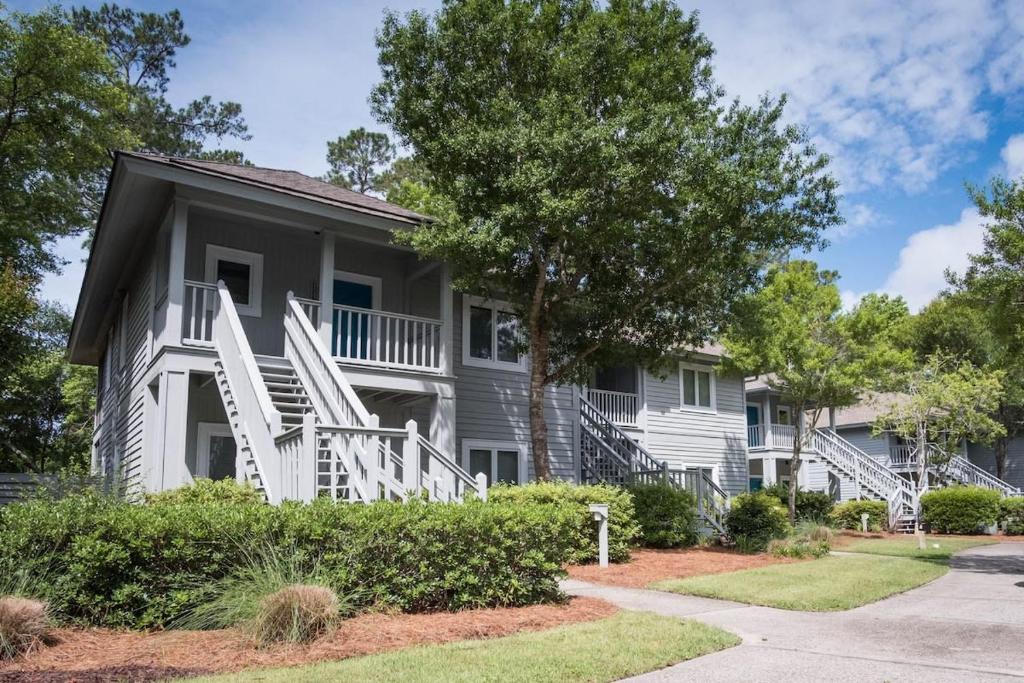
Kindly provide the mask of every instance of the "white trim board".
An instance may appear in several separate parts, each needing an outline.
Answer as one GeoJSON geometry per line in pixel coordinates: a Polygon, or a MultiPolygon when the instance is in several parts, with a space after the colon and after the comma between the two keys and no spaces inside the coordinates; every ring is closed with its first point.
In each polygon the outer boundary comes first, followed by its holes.
{"type": "Polygon", "coordinates": [[[217,261],[222,260],[248,265],[250,269],[249,278],[249,302],[246,306],[233,301],[238,314],[253,317],[261,317],[262,311],[263,255],[256,252],[251,252],[215,244],[207,243],[205,253],[205,278],[208,283],[217,283],[217,261]]]}

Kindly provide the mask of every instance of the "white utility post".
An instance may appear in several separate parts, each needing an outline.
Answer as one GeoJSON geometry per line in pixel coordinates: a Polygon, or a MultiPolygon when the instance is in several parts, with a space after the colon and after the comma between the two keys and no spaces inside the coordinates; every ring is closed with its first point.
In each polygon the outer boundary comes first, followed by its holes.
{"type": "Polygon", "coordinates": [[[594,520],[598,522],[599,567],[606,568],[608,565],[608,530],[609,508],[609,504],[590,504],[589,509],[593,516],[594,520]]]}
{"type": "Polygon", "coordinates": [[[488,494],[487,483],[487,474],[480,472],[475,475],[476,485],[479,499],[486,503],[488,494]]]}
{"type": "Polygon", "coordinates": [[[869,528],[868,524],[869,524],[869,513],[861,513],[860,518],[861,516],[862,530],[864,533],[868,532],[869,528]]]}

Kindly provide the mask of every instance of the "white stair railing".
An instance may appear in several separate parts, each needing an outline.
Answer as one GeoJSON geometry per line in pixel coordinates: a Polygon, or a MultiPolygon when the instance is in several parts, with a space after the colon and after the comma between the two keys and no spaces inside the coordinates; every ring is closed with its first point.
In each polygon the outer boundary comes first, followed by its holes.
{"type": "Polygon", "coordinates": [[[937,469],[961,483],[967,485],[979,486],[999,491],[1005,495],[1010,496],[1021,495],[1019,489],[991,474],[962,456],[949,454],[934,444],[928,444],[928,458],[929,464],[936,462],[946,462],[945,466],[937,469]]]}
{"type": "MultiPolygon", "coordinates": [[[[428,440],[418,434],[415,421],[408,422],[405,430],[382,429],[376,416],[370,414],[323,344],[306,315],[302,304],[289,292],[285,318],[285,354],[306,391],[321,423],[317,428],[318,438],[329,438],[331,456],[340,459],[359,500],[366,501],[388,498],[406,499],[408,492],[427,490],[432,500],[460,500],[470,491],[486,498],[486,479],[472,477],[428,440]],[[394,446],[400,442],[402,454],[400,459],[394,446]],[[401,491],[396,473],[401,473],[401,491]]],[[[328,492],[335,490],[335,483],[331,480],[328,492]]]]}
{"type": "Polygon", "coordinates": [[[917,507],[917,496],[911,483],[830,430],[816,429],[811,434],[810,444],[820,458],[828,465],[840,470],[848,477],[854,480],[859,488],[864,489],[881,499],[889,503],[889,526],[895,527],[901,516],[915,514],[917,507]]]}
{"type": "Polygon", "coordinates": [[[213,323],[213,337],[215,346],[238,413],[238,419],[251,452],[251,456],[256,464],[269,502],[276,503],[282,500],[278,487],[280,480],[280,459],[269,457],[277,452],[276,435],[281,432],[281,415],[274,407],[253,354],[250,348],[227,287],[222,281],[217,284],[218,298],[213,323]]]}

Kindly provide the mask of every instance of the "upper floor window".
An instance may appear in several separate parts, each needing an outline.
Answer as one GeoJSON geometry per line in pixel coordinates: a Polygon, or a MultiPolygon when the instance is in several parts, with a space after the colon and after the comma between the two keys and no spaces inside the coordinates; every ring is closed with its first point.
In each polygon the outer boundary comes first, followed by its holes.
{"type": "Polygon", "coordinates": [[[519,319],[506,304],[481,299],[476,297],[463,296],[463,365],[521,370],[525,368],[525,357],[520,351],[521,329],[519,319]]]}
{"type": "Polygon", "coordinates": [[[262,283],[262,274],[263,258],[261,254],[216,245],[208,244],[206,250],[205,276],[207,282],[214,283],[223,280],[230,294],[238,314],[256,317],[261,317],[262,283]]]}
{"type": "Polygon", "coordinates": [[[681,404],[683,408],[707,411],[716,411],[715,394],[715,377],[713,369],[704,366],[680,363],[680,380],[681,404]]]}

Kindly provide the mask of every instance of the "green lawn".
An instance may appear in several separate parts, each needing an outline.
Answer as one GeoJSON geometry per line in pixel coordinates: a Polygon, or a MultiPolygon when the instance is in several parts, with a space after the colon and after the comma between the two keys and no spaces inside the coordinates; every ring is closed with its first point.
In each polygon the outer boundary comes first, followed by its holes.
{"type": "Polygon", "coordinates": [[[695,622],[636,612],[621,612],[607,619],[489,640],[476,640],[442,645],[414,647],[387,653],[301,667],[248,671],[233,675],[188,680],[193,681],[228,682],[257,681],[270,683],[350,680],[370,683],[400,680],[404,682],[467,681],[537,682],[542,681],[611,681],[649,671],[736,645],[740,639],[724,631],[695,622]]]}
{"type": "Polygon", "coordinates": [[[661,590],[793,610],[812,611],[838,611],[864,605],[927,583],[946,573],[949,569],[942,561],[865,555],[829,556],[819,560],[790,564],[782,564],[754,569],[661,582],[651,587],[661,590]]]}
{"type": "Polygon", "coordinates": [[[871,538],[859,539],[836,549],[845,552],[904,557],[948,559],[954,554],[968,548],[996,543],[996,540],[984,539],[951,538],[940,536],[926,536],[926,547],[923,551],[918,548],[918,538],[909,535],[904,538],[871,538]]]}

